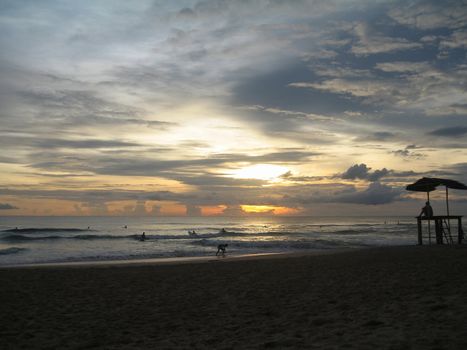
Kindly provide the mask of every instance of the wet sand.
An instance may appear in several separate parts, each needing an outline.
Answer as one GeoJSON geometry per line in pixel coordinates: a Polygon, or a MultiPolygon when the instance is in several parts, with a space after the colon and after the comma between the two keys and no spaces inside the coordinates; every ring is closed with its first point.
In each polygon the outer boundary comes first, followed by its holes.
{"type": "Polygon", "coordinates": [[[467,247],[414,247],[372,249],[321,255],[271,256],[237,259],[233,258],[204,260],[199,262],[154,264],[28,267],[0,269],[0,349],[9,349],[467,349],[467,247]]]}

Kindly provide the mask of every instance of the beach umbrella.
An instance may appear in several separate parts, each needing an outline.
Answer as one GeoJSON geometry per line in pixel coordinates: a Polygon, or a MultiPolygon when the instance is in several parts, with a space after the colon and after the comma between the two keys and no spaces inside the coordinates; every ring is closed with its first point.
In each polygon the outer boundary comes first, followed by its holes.
{"type": "Polygon", "coordinates": [[[445,186],[446,198],[447,216],[449,216],[449,211],[448,188],[455,189],[463,190],[467,190],[467,186],[457,181],[449,179],[433,178],[424,177],[418,180],[414,183],[406,186],[406,190],[411,191],[427,192],[428,200],[429,202],[429,192],[435,190],[437,186],[445,186]]]}
{"type": "Polygon", "coordinates": [[[406,186],[406,190],[411,191],[426,192],[428,201],[429,201],[429,192],[434,191],[439,183],[435,182],[432,178],[428,178],[424,177],[423,178],[418,180],[414,183],[406,186]]]}

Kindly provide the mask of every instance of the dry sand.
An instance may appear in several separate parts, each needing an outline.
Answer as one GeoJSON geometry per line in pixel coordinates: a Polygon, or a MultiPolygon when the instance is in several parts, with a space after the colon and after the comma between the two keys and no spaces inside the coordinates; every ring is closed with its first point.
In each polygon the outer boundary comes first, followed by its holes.
{"type": "Polygon", "coordinates": [[[363,250],[318,256],[266,257],[246,260],[230,259],[184,264],[29,268],[0,270],[0,349],[296,349],[467,349],[467,247],[401,247],[363,250]]]}

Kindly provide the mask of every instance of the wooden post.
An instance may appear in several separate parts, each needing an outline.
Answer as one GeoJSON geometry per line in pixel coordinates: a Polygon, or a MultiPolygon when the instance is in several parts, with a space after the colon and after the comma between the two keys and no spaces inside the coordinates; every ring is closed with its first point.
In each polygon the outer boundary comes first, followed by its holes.
{"type": "Polygon", "coordinates": [[[422,224],[421,217],[417,217],[418,233],[418,245],[422,245],[423,244],[422,237],[422,224]]]}
{"type": "Polygon", "coordinates": [[[447,186],[445,187],[446,193],[446,199],[447,217],[447,227],[449,234],[450,235],[451,235],[450,222],[450,218],[449,201],[448,188],[447,186]]]}
{"type": "Polygon", "coordinates": [[[462,244],[463,234],[462,224],[462,220],[461,217],[458,217],[458,244],[462,244]]]}
{"type": "Polygon", "coordinates": [[[442,224],[442,219],[436,218],[435,221],[436,240],[436,243],[439,244],[443,245],[443,236],[442,229],[443,231],[442,224]]]}

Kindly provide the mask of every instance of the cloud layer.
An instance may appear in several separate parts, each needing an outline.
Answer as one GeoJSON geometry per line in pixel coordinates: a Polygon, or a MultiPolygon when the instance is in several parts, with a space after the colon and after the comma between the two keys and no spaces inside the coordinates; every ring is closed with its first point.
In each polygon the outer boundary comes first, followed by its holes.
{"type": "Polygon", "coordinates": [[[336,214],[347,214],[360,205],[396,212],[401,201],[418,205],[402,188],[421,175],[439,174],[465,181],[467,150],[466,93],[467,4],[457,1],[369,1],[363,0],[239,1],[213,0],[173,2],[146,0],[135,2],[51,1],[40,2],[4,2],[0,8],[0,102],[0,146],[0,172],[5,180],[0,187],[0,209],[10,214],[110,215],[247,214],[246,206],[261,206],[266,213],[320,214],[320,204],[331,205],[336,214]],[[234,175],[255,165],[258,172],[247,178],[234,175]],[[273,167],[287,170],[276,176],[265,173],[273,167]]]}

